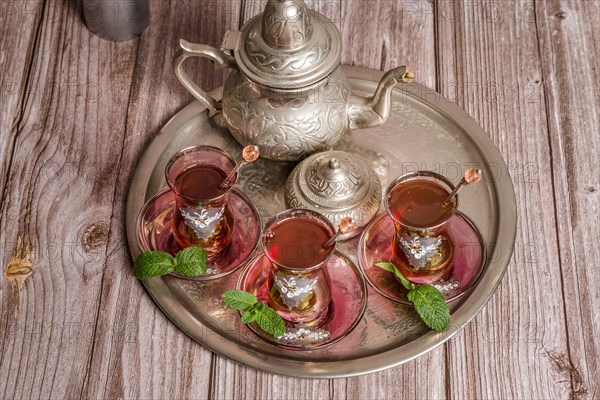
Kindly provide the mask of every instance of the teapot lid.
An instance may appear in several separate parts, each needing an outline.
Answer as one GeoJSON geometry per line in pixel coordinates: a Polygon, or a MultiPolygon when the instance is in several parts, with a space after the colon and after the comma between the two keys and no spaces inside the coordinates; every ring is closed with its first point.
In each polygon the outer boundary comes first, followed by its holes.
{"type": "Polygon", "coordinates": [[[342,39],[338,28],[322,14],[308,9],[303,0],[269,0],[265,7],[264,13],[253,18],[245,25],[241,32],[227,32],[222,47],[226,50],[233,50],[239,68],[251,80],[269,87],[285,89],[300,88],[313,84],[326,77],[340,65],[342,47],[341,43],[342,39]]]}
{"type": "Polygon", "coordinates": [[[355,236],[361,232],[376,215],[380,207],[382,193],[381,184],[374,170],[355,155],[341,151],[326,151],[307,158],[294,169],[288,178],[285,189],[286,206],[293,208],[307,208],[323,213],[336,227],[344,217],[352,217],[358,228],[348,234],[342,240],[355,236]]]}

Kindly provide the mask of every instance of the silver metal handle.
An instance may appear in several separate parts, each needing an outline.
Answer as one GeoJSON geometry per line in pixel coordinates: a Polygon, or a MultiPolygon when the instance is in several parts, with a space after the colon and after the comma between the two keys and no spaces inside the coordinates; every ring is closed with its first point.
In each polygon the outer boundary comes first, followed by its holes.
{"type": "Polygon", "coordinates": [[[221,110],[220,102],[213,98],[206,92],[196,85],[185,72],[183,68],[183,64],[186,59],[193,57],[208,58],[214,62],[214,67],[218,70],[226,68],[234,68],[236,65],[235,60],[231,57],[211,46],[192,43],[182,39],[180,41],[181,49],[178,50],[173,61],[173,66],[174,72],[180,82],[190,93],[210,110],[210,116],[212,116],[221,110]]]}

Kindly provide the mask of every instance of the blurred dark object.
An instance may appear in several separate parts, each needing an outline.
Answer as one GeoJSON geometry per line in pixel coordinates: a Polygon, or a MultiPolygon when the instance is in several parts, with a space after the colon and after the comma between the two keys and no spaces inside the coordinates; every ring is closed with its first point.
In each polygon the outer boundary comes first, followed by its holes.
{"type": "Polygon", "coordinates": [[[93,33],[105,39],[116,41],[130,40],[143,33],[149,24],[150,18],[150,0],[82,0],[84,17],[88,29],[93,33]]]}

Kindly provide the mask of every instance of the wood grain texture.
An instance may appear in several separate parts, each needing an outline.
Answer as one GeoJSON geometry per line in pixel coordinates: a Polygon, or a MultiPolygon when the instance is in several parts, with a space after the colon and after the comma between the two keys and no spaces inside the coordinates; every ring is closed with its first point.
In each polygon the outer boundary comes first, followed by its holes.
{"type": "MultiPolygon", "coordinates": [[[[594,241],[599,234],[600,152],[598,69],[600,2],[590,0],[499,2],[400,0],[307,0],[341,28],[344,39],[343,63],[384,70],[405,63],[415,68],[418,81],[438,90],[472,115],[490,135],[506,159],[516,187],[520,221],[513,262],[497,293],[476,319],[446,345],[404,365],[362,377],[330,380],[295,379],[256,371],[212,354],[179,331],[160,311],[132,275],[124,225],[126,195],[137,160],[164,123],[193,99],[172,75],[171,62],[179,38],[218,47],[226,29],[236,29],[261,10],[267,0],[154,0],[150,27],[139,39],[121,43],[106,42],[90,34],[81,20],[77,2],[69,0],[28,1],[19,20],[0,12],[0,75],[3,91],[11,82],[0,113],[0,150],[3,193],[0,219],[3,267],[17,250],[19,238],[30,244],[33,273],[18,292],[12,280],[0,277],[0,398],[260,398],[289,399],[506,398],[593,398],[598,396],[600,287],[597,283],[599,248],[594,241]]],[[[190,75],[207,90],[222,85],[224,75],[206,61],[186,63],[190,75]]]]}
{"type": "MultiPolygon", "coordinates": [[[[565,171],[558,163],[552,124],[556,114],[548,103],[553,81],[572,88],[582,84],[574,79],[568,81],[555,73],[549,73],[548,64],[566,48],[557,49],[558,54],[552,55],[552,49],[540,47],[540,36],[552,35],[541,22],[553,17],[542,11],[532,2],[512,3],[482,2],[476,4],[466,2],[438,4],[437,16],[439,45],[438,56],[439,91],[456,101],[482,125],[496,143],[507,161],[516,188],[520,221],[513,261],[499,290],[485,309],[449,346],[449,367],[452,372],[451,393],[454,397],[466,394],[470,397],[564,398],[590,394],[586,370],[578,364],[572,353],[568,326],[573,317],[573,301],[563,287],[566,273],[573,268],[560,261],[569,247],[560,248],[571,228],[569,222],[550,205],[572,201],[556,197],[556,187],[568,188],[566,175],[558,182],[556,170],[565,171]],[[514,375],[527,376],[526,380],[514,379],[514,375]],[[469,375],[479,378],[467,379],[469,375]]],[[[591,133],[576,142],[597,148],[597,134],[591,133]]],[[[569,44],[583,52],[585,43],[578,40],[569,44]]],[[[585,112],[586,105],[571,106],[585,112]]],[[[596,220],[588,227],[597,230],[596,220]]],[[[598,318],[589,314],[589,322],[598,318]]],[[[597,353],[597,342],[591,345],[597,353]]],[[[571,29],[578,25],[574,20],[571,29]]],[[[574,343],[584,343],[578,338],[574,343]]]]}
{"type": "MultiPolygon", "coordinates": [[[[237,29],[239,12],[229,2],[205,1],[200,8],[195,0],[184,1],[174,0],[153,3],[151,25],[139,40],[123,142],[119,149],[122,153],[122,160],[118,166],[113,216],[116,223],[109,239],[109,246],[115,254],[107,265],[102,297],[108,300],[100,304],[98,327],[124,326],[133,328],[134,343],[126,343],[119,335],[106,336],[97,341],[90,367],[90,373],[83,393],[84,397],[167,398],[208,398],[214,383],[212,377],[216,356],[184,335],[160,312],[139,283],[131,275],[131,261],[126,244],[126,234],[124,225],[126,196],[136,163],[147,143],[153,139],[165,122],[181,108],[194,99],[178,82],[172,72],[171,63],[180,38],[218,46],[226,29],[237,29]]],[[[193,79],[208,89],[222,85],[222,72],[215,72],[209,62],[193,60],[186,67],[193,79]]]]}
{"type": "Polygon", "coordinates": [[[33,1],[24,3],[11,1],[1,1],[0,6],[0,66],[0,155],[2,161],[0,168],[0,196],[4,196],[6,186],[7,176],[13,156],[14,142],[20,128],[20,120],[24,103],[29,95],[25,90],[28,77],[30,72],[31,62],[36,46],[39,30],[43,16],[42,1],[33,1]]]}
{"type": "MultiPolygon", "coordinates": [[[[432,17],[433,5],[431,1],[347,1],[341,2],[341,28],[344,44],[342,63],[376,69],[386,70],[401,65],[407,65],[415,71],[417,81],[429,87],[435,87],[436,82],[435,69],[435,22],[432,17]]],[[[373,374],[361,377],[333,380],[334,398],[349,398],[360,399],[375,398],[379,399],[404,398],[444,398],[447,375],[444,347],[440,347],[429,353],[417,362],[411,362],[373,374]],[[401,389],[396,385],[402,381],[401,389]]]]}
{"type": "Polygon", "coordinates": [[[561,371],[557,371],[545,352],[567,355],[567,338],[565,334],[564,307],[560,285],[560,269],[541,262],[558,258],[556,223],[553,209],[538,205],[552,203],[552,175],[548,164],[539,162],[550,155],[543,92],[539,89],[542,78],[541,61],[538,53],[535,21],[527,19],[526,10],[507,3],[491,14],[494,2],[465,3],[441,4],[438,10],[439,66],[439,92],[454,100],[477,120],[498,146],[508,164],[515,186],[519,219],[515,251],[509,270],[500,287],[482,313],[449,345],[450,393],[453,397],[464,395],[474,398],[567,398],[570,394],[570,386],[561,371]],[[513,378],[526,375],[526,380],[513,378]]]}
{"type": "Polygon", "coordinates": [[[3,280],[2,310],[20,310],[8,317],[0,364],[0,373],[3,377],[0,395],[5,398],[80,397],[82,384],[88,373],[94,343],[98,336],[111,334],[96,325],[96,319],[102,299],[101,290],[107,251],[107,239],[111,232],[116,174],[127,112],[126,107],[135,57],[135,43],[115,44],[101,41],[89,34],[80,21],[78,11],[70,1],[40,2],[43,9],[30,72],[24,86],[27,96],[21,109],[19,133],[16,138],[2,211],[2,237],[8,251],[14,251],[19,237],[30,243],[34,271],[18,295],[8,296],[11,281],[3,280]],[[106,82],[114,82],[125,86],[105,88],[106,82]]]}
{"type": "Polygon", "coordinates": [[[559,252],[558,264],[562,275],[561,284],[565,309],[568,350],[567,355],[549,354],[556,366],[564,370],[570,381],[572,394],[576,398],[592,398],[600,396],[599,366],[600,354],[600,305],[597,300],[600,296],[600,284],[597,277],[600,269],[597,265],[600,253],[596,238],[600,236],[600,103],[600,90],[597,83],[600,78],[600,70],[597,64],[600,54],[600,40],[597,34],[598,22],[600,18],[600,3],[595,1],[549,1],[536,5],[536,24],[539,34],[539,44],[544,82],[553,184],[554,208],[556,215],[559,252]]]}

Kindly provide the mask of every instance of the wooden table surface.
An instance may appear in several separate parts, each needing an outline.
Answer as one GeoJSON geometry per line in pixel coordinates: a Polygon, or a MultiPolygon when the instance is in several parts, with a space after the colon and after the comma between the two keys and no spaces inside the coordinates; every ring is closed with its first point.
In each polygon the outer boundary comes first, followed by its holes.
{"type": "MultiPolygon", "coordinates": [[[[79,0],[0,0],[0,197],[0,250],[4,273],[0,283],[0,397],[5,398],[332,398],[600,398],[600,245],[600,86],[600,1],[527,1],[317,0],[307,2],[334,20],[344,35],[343,63],[385,70],[405,62],[417,71],[417,80],[453,100],[479,122],[504,155],[515,185],[519,215],[516,247],[508,272],[487,306],[461,333],[426,355],[398,367],[360,377],[330,380],[293,379],[249,369],[215,355],[185,336],[161,312],[133,276],[124,225],[126,195],[137,160],[167,120],[193,100],[172,74],[171,61],[179,38],[218,46],[226,29],[235,29],[261,10],[264,0],[153,0],[151,25],[139,39],[118,43],[102,40],[89,33],[82,21],[79,0]]],[[[223,84],[222,72],[214,72],[208,62],[190,61],[196,65],[194,78],[209,88],[223,84]]]]}

